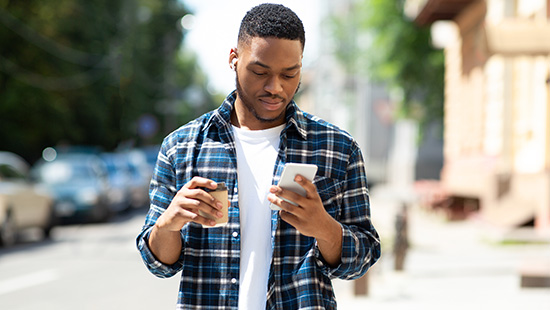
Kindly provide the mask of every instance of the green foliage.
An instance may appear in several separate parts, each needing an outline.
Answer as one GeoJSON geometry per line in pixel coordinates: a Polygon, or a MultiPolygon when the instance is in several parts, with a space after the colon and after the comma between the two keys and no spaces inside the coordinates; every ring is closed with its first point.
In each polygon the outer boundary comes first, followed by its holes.
{"type": "Polygon", "coordinates": [[[167,132],[217,104],[206,90],[207,81],[193,57],[182,52],[183,31],[179,25],[179,19],[188,13],[179,0],[40,0],[0,0],[0,149],[14,151],[33,161],[39,156],[43,148],[61,143],[95,145],[111,151],[121,143],[131,141],[136,144],[158,143],[167,132]],[[144,115],[149,115],[158,120],[160,130],[153,136],[138,135],[137,120],[144,115]],[[200,103],[188,109],[189,103],[184,95],[187,88],[199,89],[202,95],[200,103]],[[167,110],[166,105],[181,108],[167,110]]]}
{"type": "Polygon", "coordinates": [[[424,125],[434,121],[441,123],[443,116],[444,64],[443,51],[433,48],[430,39],[430,31],[428,27],[420,27],[403,15],[403,0],[357,0],[350,12],[350,16],[335,17],[332,24],[337,41],[341,47],[336,54],[351,74],[369,75],[372,79],[387,83],[401,94],[401,105],[400,114],[405,117],[414,118],[424,125]]]}

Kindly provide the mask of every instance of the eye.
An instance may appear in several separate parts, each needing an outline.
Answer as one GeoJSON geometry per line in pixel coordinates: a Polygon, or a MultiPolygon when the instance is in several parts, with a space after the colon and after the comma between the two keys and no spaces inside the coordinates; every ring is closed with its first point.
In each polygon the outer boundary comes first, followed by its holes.
{"type": "Polygon", "coordinates": [[[295,70],[291,70],[291,71],[284,72],[283,71],[281,76],[285,79],[291,79],[295,78],[299,75],[299,71],[295,70]]]}
{"type": "Polygon", "coordinates": [[[262,72],[252,71],[253,73],[254,74],[258,76],[262,76],[266,74],[262,72]]]}

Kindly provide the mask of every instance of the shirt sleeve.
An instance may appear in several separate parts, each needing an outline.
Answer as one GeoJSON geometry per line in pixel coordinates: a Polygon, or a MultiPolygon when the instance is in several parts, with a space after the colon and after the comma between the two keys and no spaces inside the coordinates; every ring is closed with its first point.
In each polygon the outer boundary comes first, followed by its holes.
{"type": "Polygon", "coordinates": [[[379,236],[371,222],[370,209],[370,203],[364,162],[359,148],[356,146],[352,152],[348,163],[341,201],[341,213],[338,220],[342,228],[342,248],[341,261],[340,265],[333,268],[327,265],[317,247],[315,253],[320,268],[332,278],[338,278],[348,280],[358,278],[365,274],[370,267],[377,261],[380,256],[380,241],[379,236]]]}
{"type": "Polygon", "coordinates": [[[142,258],[146,266],[151,273],[158,277],[163,278],[167,278],[171,277],[175,275],[182,269],[181,258],[176,263],[172,265],[168,265],[163,263],[156,258],[150,249],[148,245],[148,240],[151,232],[152,226],[141,233],[137,240],[137,246],[142,258]]]}
{"type": "Polygon", "coordinates": [[[157,220],[166,209],[177,192],[176,185],[176,173],[167,154],[169,149],[165,140],[161,147],[150,186],[149,193],[151,201],[149,210],[145,220],[142,230],[136,239],[137,247],[146,266],[153,274],[159,277],[164,278],[170,277],[178,273],[182,269],[182,265],[183,258],[182,254],[177,262],[172,265],[167,265],[159,261],[153,254],[148,245],[148,241],[151,231],[157,220]]]}

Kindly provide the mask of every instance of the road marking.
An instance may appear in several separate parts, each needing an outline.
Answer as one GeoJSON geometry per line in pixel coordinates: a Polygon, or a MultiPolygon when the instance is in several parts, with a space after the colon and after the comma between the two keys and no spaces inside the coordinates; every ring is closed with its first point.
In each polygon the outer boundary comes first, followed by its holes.
{"type": "Polygon", "coordinates": [[[58,272],[54,270],[45,270],[38,272],[21,276],[14,278],[0,281],[0,295],[9,293],[15,291],[38,285],[43,284],[57,280],[60,277],[58,272]]]}

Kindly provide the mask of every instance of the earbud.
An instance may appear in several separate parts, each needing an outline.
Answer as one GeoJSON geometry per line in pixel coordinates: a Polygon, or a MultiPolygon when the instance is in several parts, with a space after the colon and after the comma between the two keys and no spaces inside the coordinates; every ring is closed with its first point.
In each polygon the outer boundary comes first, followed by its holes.
{"type": "Polygon", "coordinates": [[[236,63],[238,59],[236,58],[234,58],[231,62],[231,69],[236,70],[236,63]]]}

